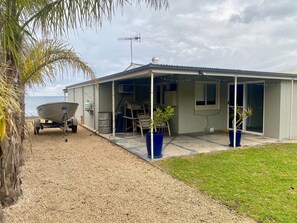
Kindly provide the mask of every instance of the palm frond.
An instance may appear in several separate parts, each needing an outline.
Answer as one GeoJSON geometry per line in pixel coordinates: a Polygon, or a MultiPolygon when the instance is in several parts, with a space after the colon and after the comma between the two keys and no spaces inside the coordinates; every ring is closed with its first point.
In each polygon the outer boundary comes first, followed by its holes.
{"type": "Polygon", "coordinates": [[[61,35],[67,33],[71,29],[75,30],[76,28],[86,26],[93,27],[91,26],[101,25],[104,20],[110,21],[117,7],[123,7],[126,5],[130,5],[134,3],[139,4],[144,1],[150,8],[159,9],[163,7],[167,8],[169,4],[167,0],[134,0],[130,1],[124,0],[92,0],[88,1],[74,0],[70,0],[66,1],[62,0],[50,1],[52,2],[47,1],[46,4],[40,4],[38,9],[35,14],[28,19],[24,25],[25,26],[33,22],[35,27],[41,27],[44,34],[49,32],[61,35]]]}
{"type": "Polygon", "coordinates": [[[79,57],[75,51],[70,47],[64,43],[58,41],[52,40],[45,40],[40,42],[33,45],[26,54],[22,64],[23,67],[21,77],[21,84],[27,86],[25,87],[31,88],[35,85],[44,85],[46,79],[52,82],[55,81],[58,75],[62,75],[69,74],[70,72],[74,75],[79,71],[81,71],[88,77],[95,79],[95,74],[91,67],[79,57]]]}
{"type": "Polygon", "coordinates": [[[18,53],[22,51],[23,40],[27,36],[33,38],[32,34],[27,29],[28,27],[22,28],[23,14],[23,9],[27,6],[31,5],[33,1],[25,0],[16,0],[14,1],[0,1],[0,29],[1,61],[6,61],[12,64],[18,64],[20,58],[18,53]]]}

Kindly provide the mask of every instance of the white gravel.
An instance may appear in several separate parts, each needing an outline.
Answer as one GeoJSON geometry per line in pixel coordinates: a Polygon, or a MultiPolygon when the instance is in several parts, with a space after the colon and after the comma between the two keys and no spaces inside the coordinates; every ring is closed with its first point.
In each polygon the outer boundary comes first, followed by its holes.
{"type": "Polygon", "coordinates": [[[90,136],[90,132],[80,127],[77,134],[69,134],[67,143],[63,138],[60,129],[42,130],[41,135],[31,137],[32,149],[27,142],[26,157],[26,165],[22,168],[23,195],[15,205],[4,209],[5,222],[9,223],[34,222],[38,223],[79,222],[85,223],[90,222],[208,222],[255,222],[248,218],[240,218],[223,205],[195,189],[175,179],[157,168],[138,158],[121,148],[97,136],[90,136]]]}

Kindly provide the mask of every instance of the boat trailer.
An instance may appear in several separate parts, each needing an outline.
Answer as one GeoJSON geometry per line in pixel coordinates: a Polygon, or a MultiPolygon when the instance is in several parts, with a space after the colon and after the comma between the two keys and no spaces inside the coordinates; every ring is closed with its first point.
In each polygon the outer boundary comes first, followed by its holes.
{"type": "Polygon", "coordinates": [[[40,121],[42,120],[38,118],[34,120],[34,135],[39,135],[41,130],[45,129],[46,128],[61,128],[65,134],[70,128],[72,133],[76,133],[78,124],[77,119],[73,117],[73,118],[70,119],[62,122],[57,122],[49,120],[44,120],[44,122],[40,121]]]}
{"type": "Polygon", "coordinates": [[[46,118],[42,123],[40,118],[36,118],[34,121],[34,135],[38,135],[40,134],[40,130],[42,130],[46,128],[60,128],[62,129],[64,134],[66,134],[70,128],[72,132],[72,133],[76,133],[77,131],[78,122],[76,118],[74,117],[69,118],[68,115],[67,109],[65,107],[63,110],[63,116],[61,122],[52,121],[47,119],[46,118]]]}

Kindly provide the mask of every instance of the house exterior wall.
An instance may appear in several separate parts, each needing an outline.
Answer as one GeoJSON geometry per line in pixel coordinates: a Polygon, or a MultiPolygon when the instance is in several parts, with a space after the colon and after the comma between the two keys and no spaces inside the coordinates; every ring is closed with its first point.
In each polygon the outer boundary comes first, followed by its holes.
{"type": "Polygon", "coordinates": [[[293,103],[293,114],[292,131],[292,137],[293,139],[297,139],[297,118],[296,114],[297,110],[297,83],[295,80],[294,82],[294,86],[293,103]]]}
{"type": "Polygon", "coordinates": [[[79,105],[76,112],[75,116],[80,123],[83,124],[84,122],[83,115],[84,111],[84,107],[83,92],[83,87],[80,87],[75,89],[75,103],[76,101],[79,105]]]}
{"type": "Polygon", "coordinates": [[[289,137],[290,119],[290,114],[291,104],[290,106],[291,98],[291,82],[289,81],[281,81],[280,87],[281,85],[280,94],[280,119],[279,117],[280,123],[280,132],[279,137],[280,139],[287,138],[289,137]]]}
{"type": "Polygon", "coordinates": [[[279,138],[280,138],[280,113],[281,99],[280,94],[281,88],[280,81],[276,80],[269,80],[265,81],[265,91],[264,96],[265,94],[264,105],[264,135],[268,137],[279,138]]]}
{"type": "Polygon", "coordinates": [[[76,89],[68,89],[68,94],[67,101],[70,102],[75,102],[75,98],[74,91],[76,89]]]}
{"type": "Polygon", "coordinates": [[[172,134],[174,134],[178,133],[179,126],[178,122],[179,124],[179,113],[178,106],[173,106],[174,110],[174,115],[169,121],[170,129],[172,134]]]}
{"type": "MultiPolygon", "coordinates": [[[[79,103],[78,109],[77,110],[75,116],[78,119],[79,123],[83,124],[89,128],[94,130],[98,130],[98,112],[112,112],[112,83],[105,83],[98,85],[92,85],[68,89],[68,101],[71,101],[79,103]],[[94,110],[92,114],[84,110],[84,105],[87,100],[91,102],[94,110]]],[[[134,94],[120,94],[118,90],[119,84],[115,82],[115,103],[116,115],[124,113],[123,109],[122,109],[126,101],[130,102],[134,102],[134,94]]],[[[123,122],[125,120],[119,120],[123,122]]]]}
{"type": "MultiPolygon", "coordinates": [[[[283,80],[280,85],[281,87],[280,95],[281,99],[280,108],[280,139],[285,139],[290,137],[291,107],[291,81],[287,81],[283,80]]],[[[295,80],[293,90],[294,90],[293,99],[293,111],[292,128],[292,138],[297,138],[297,119],[296,115],[294,115],[297,110],[297,84],[295,80]]]]}
{"type": "Polygon", "coordinates": [[[95,127],[94,130],[97,130],[98,128],[98,119],[99,103],[99,85],[95,84],[97,85],[93,85],[94,93],[94,104],[93,106],[94,110],[93,115],[94,113],[94,120],[95,118],[94,123],[95,127]]]}
{"type": "Polygon", "coordinates": [[[67,101],[71,102],[75,102],[79,104],[75,114],[75,116],[77,119],[79,123],[84,123],[82,122],[83,110],[83,101],[82,94],[83,96],[82,90],[83,88],[81,87],[77,87],[79,88],[68,89],[68,97],[67,101]]]}
{"type": "Polygon", "coordinates": [[[112,112],[112,83],[110,82],[108,83],[104,83],[99,85],[99,112],[112,112]]]}
{"type": "MultiPolygon", "coordinates": [[[[85,86],[84,85],[82,93],[83,92],[82,98],[83,102],[82,104],[82,108],[88,99],[93,106],[93,110],[94,108],[95,103],[96,105],[95,98],[95,89],[94,91],[95,85],[91,85],[89,86],[85,86]]],[[[86,112],[84,108],[83,110],[83,116],[84,124],[90,128],[95,130],[96,128],[96,123],[95,114],[94,116],[95,111],[93,111],[93,114],[88,112],[87,110],[86,112]]]]}
{"type": "Polygon", "coordinates": [[[177,133],[179,134],[197,132],[201,132],[205,131],[210,128],[214,128],[214,130],[220,130],[227,128],[227,82],[221,82],[220,87],[220,109],[216,109],[195,111],[195,82],[193,81],[191,82],[180,82],[178,85],[177,95],[178,99],[178,104],[176,108],[179,111],[177,112],[178,118],[178,123],[177,127],[178,129],[177,133]]]}

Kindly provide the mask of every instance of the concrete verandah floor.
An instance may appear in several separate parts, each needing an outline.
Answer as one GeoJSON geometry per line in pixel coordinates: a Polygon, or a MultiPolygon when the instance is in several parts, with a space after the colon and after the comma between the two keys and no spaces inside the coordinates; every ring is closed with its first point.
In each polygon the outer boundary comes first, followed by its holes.
{"type": "MultiPolygon", "coordinates": [[[[165,132],[163,142],[163,158],[166,158],[180,156],[186,156],[195,154],[200,153],[206,153],[216,151],[227,150],[234,149],[229,146],[229,137],[227,132],[219,131],[214,133],[196,133],[168,136],[165,132]]],[[[129,133],[116,133],[115,138],[110,134],[99,134],[108,139],[114,143],[119,145],[124,148],[136,155],[144,159],[148,159],[146,145],[145,136],[142,138],[140,134],[136,133],[135,134],[129,133]]],[[[241,142],[241,147],[256,146],[271,143],[275,143],[280,142],[280,140],[263,136],[244,133],[243,132],[241,142]]]]}

